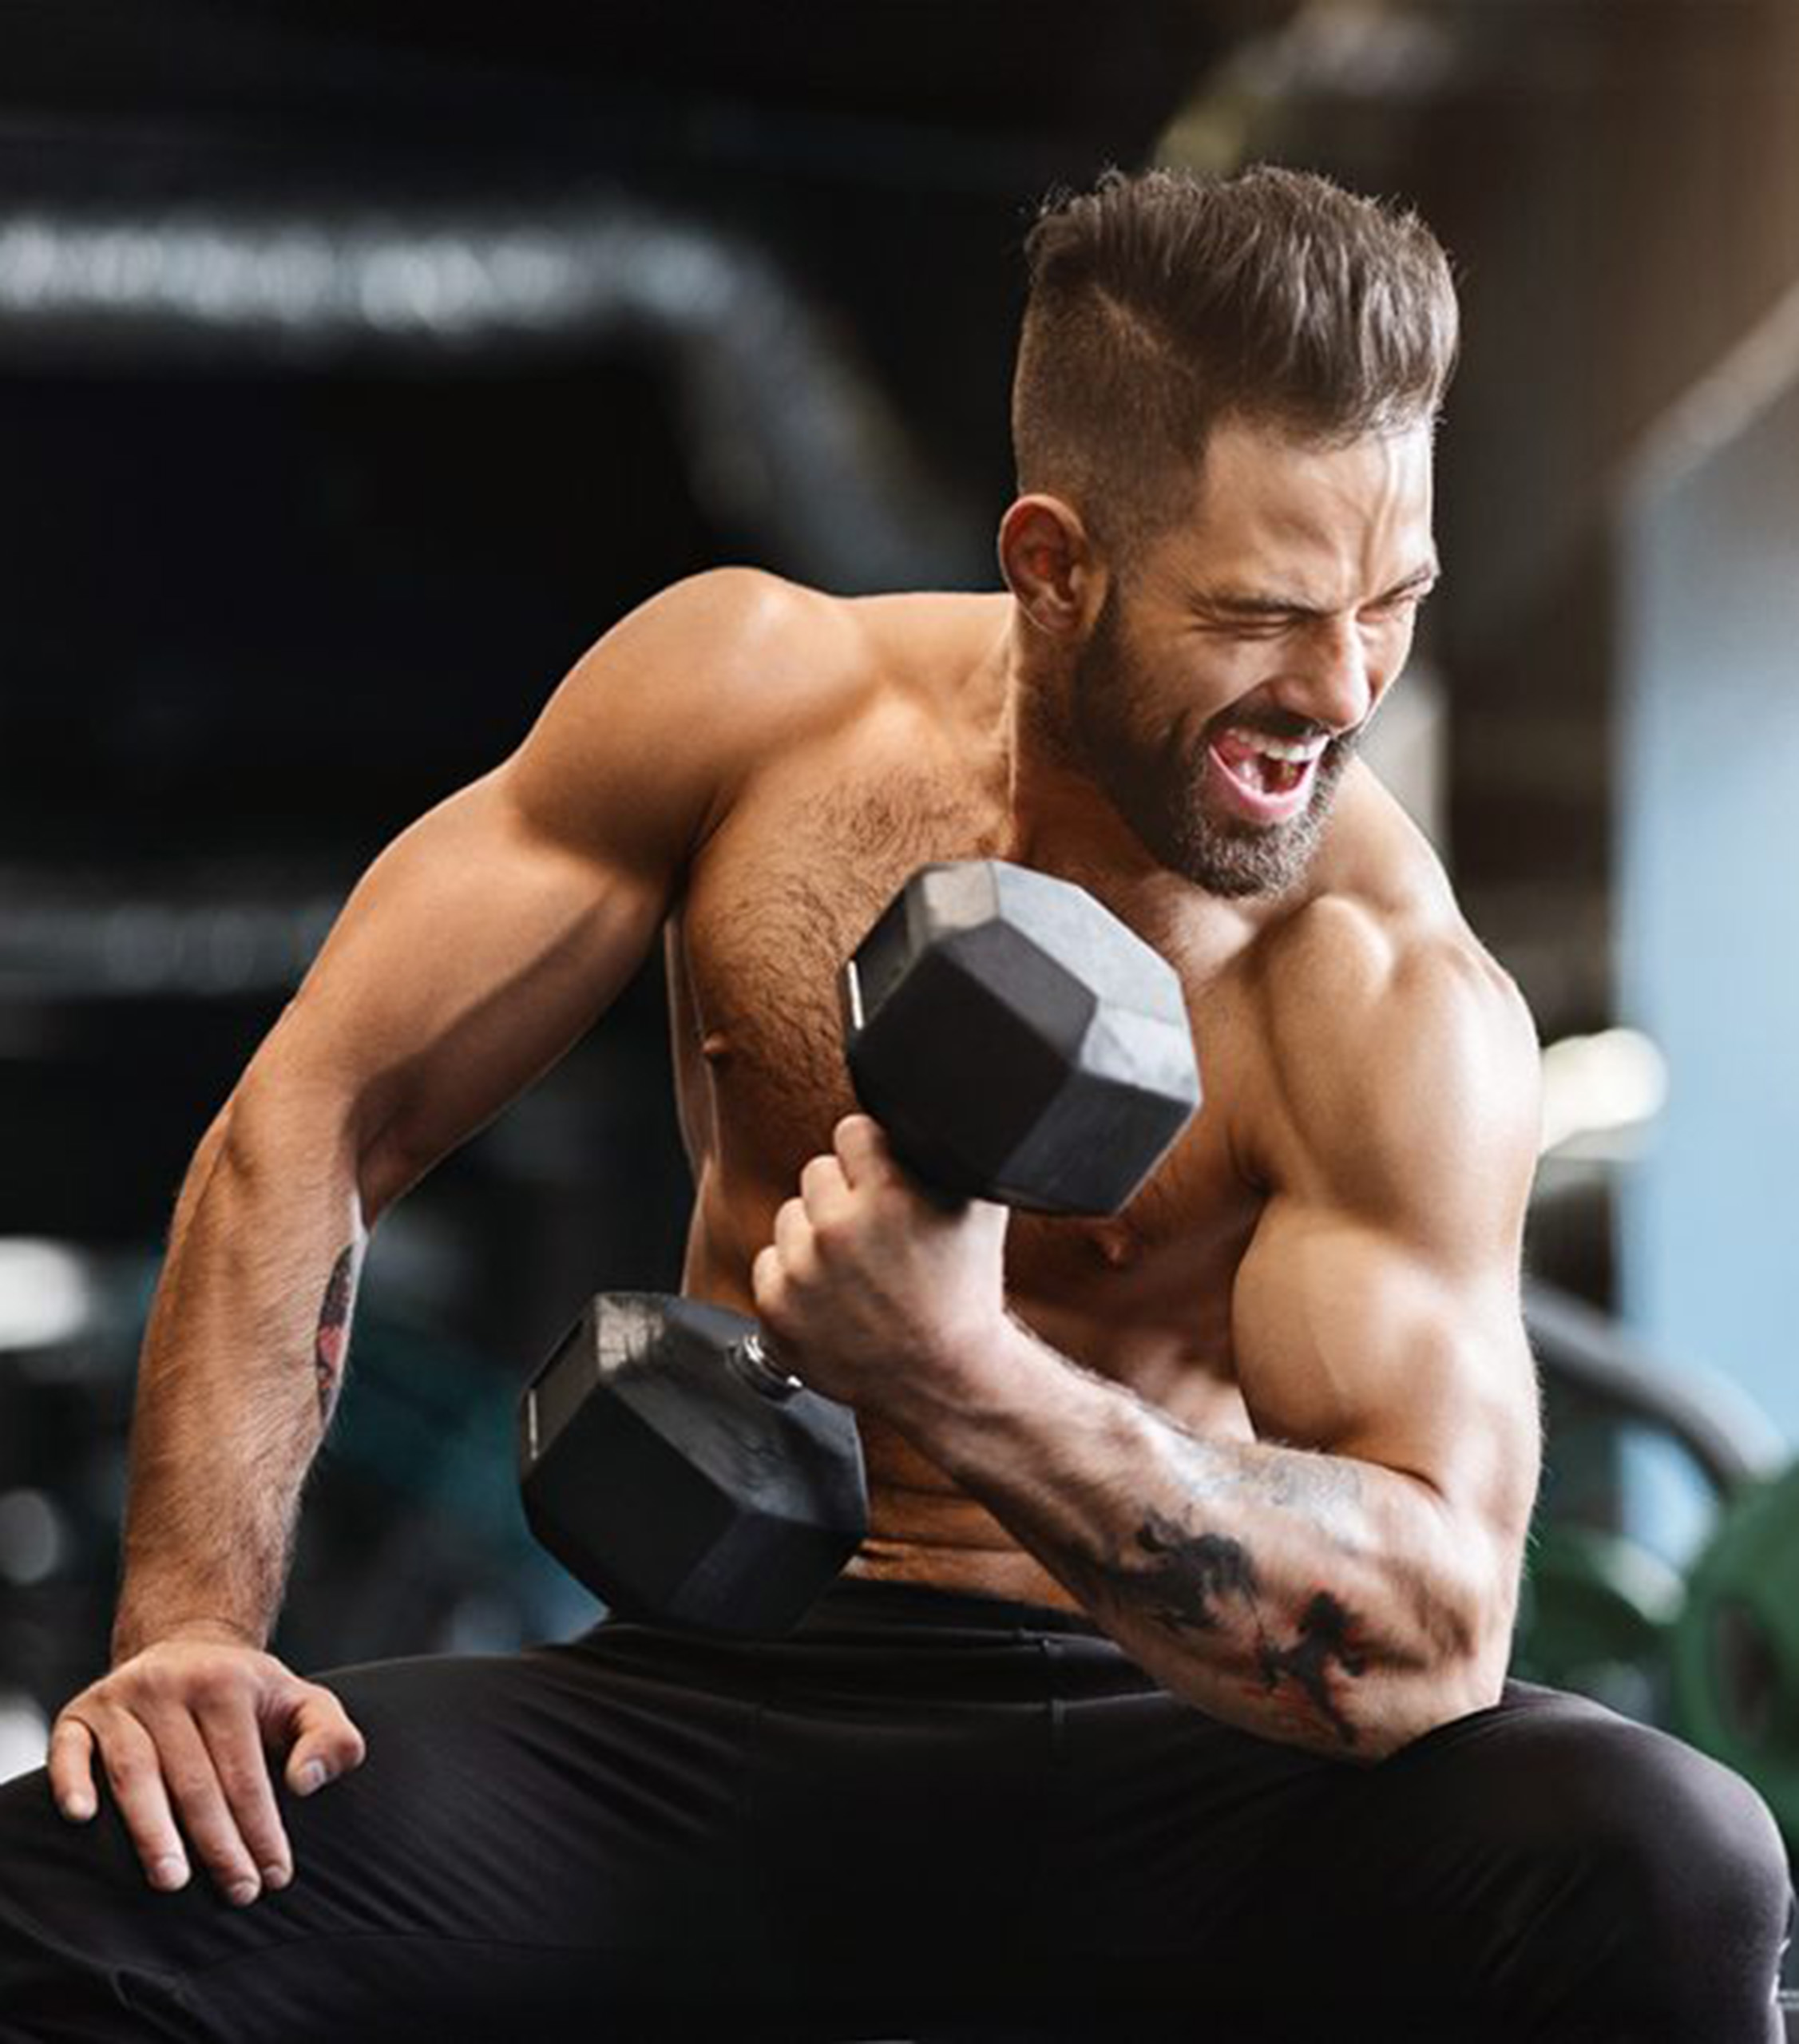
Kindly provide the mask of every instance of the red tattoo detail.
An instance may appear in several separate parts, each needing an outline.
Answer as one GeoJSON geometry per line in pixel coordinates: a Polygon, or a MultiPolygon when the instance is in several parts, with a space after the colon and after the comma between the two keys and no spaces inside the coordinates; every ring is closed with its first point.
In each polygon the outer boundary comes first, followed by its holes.
{"type": "Polygon", "coordinates": [[[336,1262],[327,1285],[315,1341],[315,1362],[322,1426],[329,1426],[347,1351],[350,1316],[355,1274],[355,1250],[347,1246],[336,1262]]]}

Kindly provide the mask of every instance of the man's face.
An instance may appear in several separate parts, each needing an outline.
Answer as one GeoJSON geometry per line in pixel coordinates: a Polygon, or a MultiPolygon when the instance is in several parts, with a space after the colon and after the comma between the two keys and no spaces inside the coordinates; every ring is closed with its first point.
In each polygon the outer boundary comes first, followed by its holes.
{"type": "Polygon", "coordinates": [[[1418,605],[1435,579],[1429,431],[1422,426],[1335,448],[1307,446],[1246,425],[1224,423],[1210,439],[1192,513],[1155,537],[1136,558],[1117,562],[1100,614],[1076,660],[1072,726],[1081,763],[1159,862],[1222,897],[1273,894],[1296,881],[1316,850],[1333,793],[1369,715],[1408,656],[1418,605]]]}

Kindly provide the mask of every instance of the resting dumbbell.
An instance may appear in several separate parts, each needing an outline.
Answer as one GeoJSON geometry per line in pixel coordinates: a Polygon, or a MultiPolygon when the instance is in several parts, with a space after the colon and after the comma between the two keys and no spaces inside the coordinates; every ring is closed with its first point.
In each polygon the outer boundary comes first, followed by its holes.
{"type": "MultiPolygon", "coordinates": [[[[899,1162],[934,1194],[952,1199],[981,1197],[1050,1214],[1115,1213],[1129,1200],[1198,1107],[1199,1083],[1180,984],[1167,961],[1081,888],[999,861],[925,866],[908,882],[844,968],[842,983],[848,1066],[860,1105],[882,1123],[899,1162]]],[[[866,1485],[854,1414],[783,1373],[749,1317],[688,1297],[609,1293],[595,1297],[527,1388],[519,1412],[519,1457],[525,1515],[537,1538],[564,1565],[618,1611],[707,1631],[771,1635],[791,1629],[855,1551],[866,1530],[866,1485]]]]}

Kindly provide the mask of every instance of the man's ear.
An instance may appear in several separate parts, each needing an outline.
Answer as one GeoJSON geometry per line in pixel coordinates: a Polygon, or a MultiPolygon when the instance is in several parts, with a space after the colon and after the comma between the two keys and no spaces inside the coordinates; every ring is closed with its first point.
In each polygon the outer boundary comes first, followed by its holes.
{"type": "Polygon", "coordinates": [[[1079,637],[1098,615],[1104,602],[1107,577],[1104,564],[1080,516],[1065,500],[1042,493],[1020,496],[1009,507],[1001,522],[997,545],[999,564],[1007,585],[1029,621],[1053,639],[1079,637]]]}

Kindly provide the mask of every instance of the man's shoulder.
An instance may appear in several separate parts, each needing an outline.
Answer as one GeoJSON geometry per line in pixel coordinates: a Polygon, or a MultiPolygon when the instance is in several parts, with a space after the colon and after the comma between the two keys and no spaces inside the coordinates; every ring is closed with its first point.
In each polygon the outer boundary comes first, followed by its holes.
{"type": "Polygon", "coordinates": [[[862,637],[850,602],[758,568],[728,565],[702,571],[667,587],[616,624],[596,649],[651,663],[673,689],[686,691],[726,718],[746,707],[767,710],[853,680],[863,660],[862,637]]]}
{"type": "Polygon", "coordinates": [[[807,728],[840,716],[846,695],[866,677],[867,664],[854,620],[845,602],[755,568],[711,568],[667,586],[612,625],[568,673],[532,738],[535,750],[580,779],[615,768],[661,784],[670,778],[715,786],[737,778],[761,756],[790,744],[807,728]]]}
{"type": "Polygon", "coordinates": [[[1403,1062],[1406,1046],[1450,1030],[1475,1034],[1496,1052],[1514,1054],[1527,1039],[1534,1049],[1535,1027],[1520,988],[1456,911],[1435,902],[1403,905],[1344,889],[1321,892],[1294,909],[1269,944],[1262,976],[1272,1019],[1309,1039],[1316,1032],[1345,1045],[1361,1040],[1362,1031],[1385,1040],[1394,1061],[1403,1062]]]}
{"type": "Polygon", "coordinates": [[[1310,884],[1270,925],[1262,939],[1266,976],[1271,993],[1311,1004],[1322,990],[1355,1011],[1408,988],[1417,994],[1460,986],[1492,1000],[1513,1016],[1526,1012],[1515,983],[1470,928],[1436,850],[1387,790],[1363,768],[1347,786],[1310,884]]]}
{"type": "Polygon", "coordinates": [[[992,595],[926,592],[846,596],[817,589],[759,568],[731,566],[707,569],[672,584],[629,615],[601,640],[595,653],[651,664],[666,685],[696,711],[705,707],[711,730],[720,736],[743,727],[767,733],[810,718],[834,722],[858,700],[887,691],[928,698],[965,678],[977,653],[989,648],[1007,599],[992,595]]]}
{"type": "Polygon", "coordinates": [[[1509,1147],[1534,1130],[1539,1066],[1535,1027],[1519,987],[1468,925],[1434,850],[1381,789],[1373,783],[1357,792],[1359,842],[1338,850],[1318,885],[1266,934],[1260,976],[1265,1035],[1284,1092],[1302,1126],[1328,1141],[1330,1131],[1401,1155],[1456,1130],[1472,1139],[1480,1127],[1509,1147]]]}
{"type": "Polygon", "coordinates": [[[839,601],[756,568],[712,568],[668,586],[613,624],[565,675],[515,754],[497,770],[517,807],[541,832],[575,846],[603,841],[615,856],[624,846],[640,864],[668,871],[689,854],[762,761],[791,751],[809,732],[842,718],[844,700],[862,669],[852,625],[839,601]]]}

